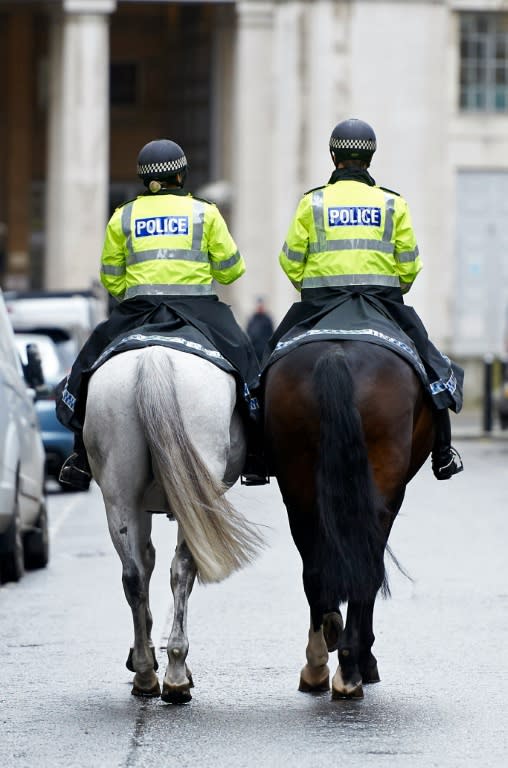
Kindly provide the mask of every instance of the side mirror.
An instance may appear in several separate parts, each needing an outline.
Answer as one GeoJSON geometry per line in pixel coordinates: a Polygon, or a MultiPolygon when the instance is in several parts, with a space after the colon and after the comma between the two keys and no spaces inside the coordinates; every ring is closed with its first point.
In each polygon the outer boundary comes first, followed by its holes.
{"type": "Polygon", "coordinates": [[[40,355],[36,344],[28,344],[26,348],[27,356],[27,364],[23,366],[25,380],[28,386],[36,390],[40,387],[44,385],[44,377],[40,355]]]}

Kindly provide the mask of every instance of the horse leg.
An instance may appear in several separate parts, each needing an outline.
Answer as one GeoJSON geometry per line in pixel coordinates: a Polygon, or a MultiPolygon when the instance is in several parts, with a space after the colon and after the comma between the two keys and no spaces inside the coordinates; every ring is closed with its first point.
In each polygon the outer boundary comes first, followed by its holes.
{"type": "Polygon", "coordinates": [[[93,376],[90,382],[83,436],[93,473],[103,495],[111,538],[122,564],[122,579],[125,595],[132,611],[134,634],[134,644],[127,661],[128,668],[135,673],[133,683],[132,694],[142,696],[160,696],[160,686],[155,672],[156,662],[151,636],[152,620],[149,604],[149,584],[155,561],[155,550],[151,542],[151,515],[142,510],[142,501],[145,490],[151,479],[151,471],[145,438],[136,412],[133,383],[136,376],[136,354],[126,353],[120,365],[117,357],[102,366],[93,376]]]}
{"type": "Polygon", "coordinates": [[[329,681],[328,650],[323,631],[323,625],[316,631],[311,620],[306,651],[307,664],[302,668],[300,676],[299,690],[303,692],[312,693],[328,691],[330,686],[329,681]]]}
{"type": "Polygon", "coordinates": [[[192,675],[186,663],[189,645],[187,635],[187,614],[188,600],[192,590],[197,570],[192,556],[179,531],[177,546],[171,567],[171,587],[174,598],[174,610],[173,623],[167,646],[168,662],[163,683],[162,700],[168,703],[179,704],[189,702],[192,697],[189,689],[193,686],[192,675]]]}
{"type": "Polygon", "coordinates": [[[368,684],[380,682],[377,661],[371,650],[375,640],[373,629],[373,621],[374,601],[361,605],[360,631],[358,664],[363,684],[368,684]]]}
{"type": "Polygon", "coordinates": [[[376,683],[380,681],[376,659],[371,650],[375,639],[372,625],[373,621],[374,599],[367,602],[358,602],[350,601],[348,605],[346,628],[338,644],[338,653],[339,665],[332,681],[332,695],[333,699],[342,698],[363,698],[362,684],[376,683]]]}
{"type": "MultiPolygon", "coordinates": [[[[380,679],[377,662],[372,650],[375,639],[373,628],[373,616],[375,601],[375,594],[372,599],[362,602],[349,601],[346,628],[342,641],[339,645],[339,667],[333,679],[332,686],[333,698],[363,698],[362,684],[378,683],[380,679]]],[[[392,497],[392,502],[379,508],[378,513],[384,535],[385,547],[393,524],[404,497],[405,486],[398,480],[393,491],[384,490],[386,495],[392,497]]]]}
{"type": "MultiPolygon", "coordinates": [[[[359,615],[359,641],[358,664],[363,684],[370,684],[380,682],[377,660],[372,651],[372,647],[375,641],[375,636],[373,630],[373,616],[375,600],[363,603],[358,607],[359,615]]],[[[391,504],[387,505],[380,512],[380,518],[385,537],[385,546],[392,527],[405,495],[405,485],[399,482],[395,490],[392,494],[393,498],[391,504]]]]}
{"type": "Polygon", "coordinates": [[[338,646],[338,655],[339,665],[332,681],[332,699],[351,698],[363,698],[362,677],[359,666],[360,660],[360,644],[363,603],[350,601],[348,605],[346,625],[338,646]]]}
{"type": "MultiPolygon", "coordinates": [[[[146,623],[148,642],[153,658],[154,671],[158,671],[158,661],[157,663],[155,648],[151,639],[151,633],[153,624],[153,620],[149,602],[149,593],[147,593],[146,602],[146,623]]],[[[149,584],[155,563],[155,549],[151,541],[149,539],[145,552],[145,561],[144,561],[147,583],[149,584]]],[[[130,671],[135,672],[133,657],[134,648],[132,645],[126,662],[126,666],[130,671]]]]}
{"type": "MultiPolygon", "coordinates": [[[[108,521],[113,542],[122,562],[122,581],[125,595],[132,612],[134,632],[134,642],[127,661],[127,667],[135,672],[131,694],[139,696],[160,696],[159,682],[155,673],[156,665],[154,648],[151,638],[152,619],[149,604],[149,583],[155,560],[155,550],[150,540],[151,526],[151,517],[148,513],[141,518],[130,515],[130,525],[116,526],[113,521],[118,518],[114,511],[106,502],[108,513],[108,521]]],[[[123,516],[125,519],[125,508],[122,508],[123,516]]]]}

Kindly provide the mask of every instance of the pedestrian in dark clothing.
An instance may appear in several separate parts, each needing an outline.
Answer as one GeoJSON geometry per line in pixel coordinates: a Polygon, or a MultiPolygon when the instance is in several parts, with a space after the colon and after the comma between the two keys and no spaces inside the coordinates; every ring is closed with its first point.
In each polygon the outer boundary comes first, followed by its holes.
{"type": "Polygon", "coordinates": [[[267,313],[263,298],[258,298],[256,305],[256,309],[248,321],[247,329],[247,333],[252,343],[259,361],[263,360],[262,359],[266,344],[273,333],[274,329],[274,325],[271,316],[267,313]]]}

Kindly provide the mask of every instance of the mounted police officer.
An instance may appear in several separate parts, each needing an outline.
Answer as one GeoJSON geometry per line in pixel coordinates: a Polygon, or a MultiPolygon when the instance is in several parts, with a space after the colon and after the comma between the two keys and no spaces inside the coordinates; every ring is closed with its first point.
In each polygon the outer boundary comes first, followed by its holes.
{"type": "MultiPolygon", "coordinates": [[[[100,277],[109,294],[118,301],[109,318],[97,327],[81,351],[67,379],[61,383],[57,409],[58,418],[76,433],[75,451],[61,469],[60,481],[82,489],[88,488],[91,475],[82,438],[87,386],[91,368],[103,350],[130,331],[148,326],[162,333],[190,326],[205,337],[233,367],[238,374],[240,401],[245,397],[245,419],[251,449],[257,430],[250,413],[257,403],[248,395],[258,382],[258,366],[254,350],[247,336],[238,325],[229,307],[218,300],[211,281],[229,285],[245,273],[245,264],[221,214],[214,204],[185,192],[183,188],[187,173],[187,160],[181,147],[173,141],[160,138],[145,145],[138,155],[137,172],[147,191],[116,209],[107,226],[103,250],[100,277]]],[[[248,446],[248,459],[243,474],[247,484],[265,483],[263,471],[248,446]]]]}
{"type": "Polygon", "coordinates": [[[407,202],[397,193],[377,185],[367,170],[377,146],[375,133],[370,125],[358,119],[348,119],[336,125],[331,134],[329,149],[335,168],[327,185],[310,191],[301,199],[290,227],[280,257],[280,264],[292,283],[301,293],[302,301],[291,308],[274,335],[272,345],[303,319],[322,314],[340,295],[363,296],[387,313],[412,341],[422,361],[429,379],[431,399],[434,405],[436,436],[432,454],[433,472],[438,479],[447,479],[463,469],[461,458],[451,444],[451,429],[448,408],[460,410],[463,371],[438,351],[431,342],[421,321],[414,310],[404,304],[403,297],[410,289],[422,266],[407,202]]]}

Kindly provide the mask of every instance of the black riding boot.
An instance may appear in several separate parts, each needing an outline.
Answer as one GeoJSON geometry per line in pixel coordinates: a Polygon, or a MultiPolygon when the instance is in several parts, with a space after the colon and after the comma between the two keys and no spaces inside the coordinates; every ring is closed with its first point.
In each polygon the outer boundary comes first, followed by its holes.
{"type": "Polygon", "coordinates": [[[245,462],[243,470],[241,474],[241,484],[251,486],[268,484],[270,481],[268,474],[263,451],[263,444],[261,427],[254,417],[249,416],[246,421],[246,431],[247,449],[245,462]]]}
{"type": "Polygon", "coordinates": [[[81,433],[76,433],[74,441],[74,451],[66,460],[62,466],[59,477],[60,482],[71,486],[79,490],[88,490],[91,482],[92,476],[85,447],[81,433]]]}
{"type": "Polygon", "coordinates": [[[463,470],[463,464],[460,456],[456,450],[451,446],[451,428],[449,412],[446,408],[434,412],[434,421],[436,430],[436,434],[432,454],[432,467],[435,477],[440,480],[445,480],[450,478],[463,470]]]}

